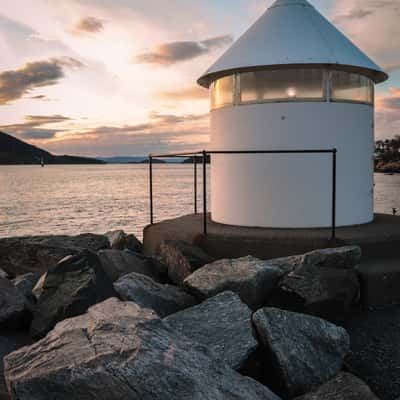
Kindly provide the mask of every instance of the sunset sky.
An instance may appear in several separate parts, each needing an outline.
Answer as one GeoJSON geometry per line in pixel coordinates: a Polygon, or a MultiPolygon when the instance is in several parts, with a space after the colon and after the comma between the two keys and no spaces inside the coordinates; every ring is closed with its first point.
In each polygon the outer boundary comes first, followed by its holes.
{"type": "MultiPolygon", "coordinates": [[[[0,48],[1,54],[0,87],[0,129],[54,153],[93,156],[138,156],[152,152],[189,150],[207,147],[208,138],[208,91],[195,85],[196,80],[234,40],[240,36],[271,4],[271,0],[2,0],[0,12],[0,48]]],[[[400,132],[400,0],[310,0],[313,4],[391,75],[390,80],[377,88],[376,111],[376,138],[389,138],[400,132]]]]}

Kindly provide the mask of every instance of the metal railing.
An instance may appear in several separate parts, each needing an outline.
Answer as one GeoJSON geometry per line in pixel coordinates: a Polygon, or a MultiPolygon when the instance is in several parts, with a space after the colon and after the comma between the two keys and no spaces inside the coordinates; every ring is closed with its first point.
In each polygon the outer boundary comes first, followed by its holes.
{"type": "Polygon", "coordinates": [[[165,158],[193,158],[194,182],[194,213],[198,215],[197,190],[197,170],[198,158],[201,158],[203,169],[203,188],[202,192],[203,198],[203,234],[207,236],[207,162],[208,156],[215,154],[229,154],[233,155],[244,154],[332,154],[332,193],[331,216],[331,239],[336,239],[336,192],[337,170],[337,148],[325,149],[320,150],[316,149],[304,150],[236,150],[210,151],[204,150],[196,152],[179,153],[171,154],[149,154],[149,183],[150,205],[150,224],[154,224],[153,184],[153,160],[165,158]]]}

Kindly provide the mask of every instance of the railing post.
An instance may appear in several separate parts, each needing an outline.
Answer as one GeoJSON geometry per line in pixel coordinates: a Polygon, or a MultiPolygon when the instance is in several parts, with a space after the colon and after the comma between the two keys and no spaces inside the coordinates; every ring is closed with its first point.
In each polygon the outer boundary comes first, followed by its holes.
{"type": "Polygon", "coordinates": [[[207,171],[206,167],[207,163],[207,153],[204,149],[202,153],[203,155],[203,230],[204,236],[207,236],[207,171]]]}
{"type": "Polygon", "coordinates": [[[153,213],[153,160],[152,155],[149,155],[149,185],[150,205],[150,223],[152,226],[154,222],[153,213]]]}
{"type": "Polygon", "coordinates": [[[335,147],[332,151],[332,239],[333,241],[336,237],[336,195],[337,187],[336,189],[337,181],[336,183],[337,177],[337,150],[335,147]]]}
{"type": "Polygon", "coordinates": [[[198,213],[197,202],[197,157],[195,154],[193,158],[194,174],[194,213],[196,214],[198,213]]]}

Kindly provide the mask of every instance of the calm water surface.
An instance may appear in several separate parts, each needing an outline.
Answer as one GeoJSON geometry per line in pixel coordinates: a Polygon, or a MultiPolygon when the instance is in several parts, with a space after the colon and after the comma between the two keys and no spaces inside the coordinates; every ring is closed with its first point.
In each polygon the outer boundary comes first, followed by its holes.
{"type": "MultiPolygon", "coordinates": [[[[148,167],[144,165],[118,165],[86,166],[47,166],[43,168],[36,166],[0,166],[0,237],[28,235],[53,234],[74,234],[86,232],[101,233],[114,229],[123,229],[128,232],[132,232],[141,237],[143,228],[149,221],[148,188],[148,167]]],[[[193,212],[193,171],[191,165],[156,165],[154,173],[155,216],[156,220],[168,219],[193,212]]],[[[400,208],[400,175],[375,174],[375,212],[392,213],[392,207],[400,208]]],[[[199,205],[200,201],[201,177],[199,172],[199,205]]]]}

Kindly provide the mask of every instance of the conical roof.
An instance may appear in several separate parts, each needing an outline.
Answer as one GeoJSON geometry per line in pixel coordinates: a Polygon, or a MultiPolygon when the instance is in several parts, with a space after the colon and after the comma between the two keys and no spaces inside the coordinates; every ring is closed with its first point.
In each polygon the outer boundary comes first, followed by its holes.
{"type": "Polygon", "coordinates": [[[377,83],[385,81],[389,76],[343,34],[315,9],[307,0],[277,0],[256,22],[253,26],[230,47],[215,64],[208,69],[198,81],[200,85],[208,87],[214,79],[236,71],[256,69],[275,66],[306,64],[333,65],[368,76],[377,83]]]}

